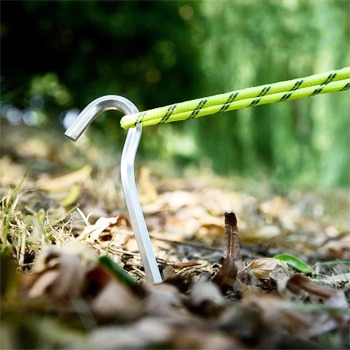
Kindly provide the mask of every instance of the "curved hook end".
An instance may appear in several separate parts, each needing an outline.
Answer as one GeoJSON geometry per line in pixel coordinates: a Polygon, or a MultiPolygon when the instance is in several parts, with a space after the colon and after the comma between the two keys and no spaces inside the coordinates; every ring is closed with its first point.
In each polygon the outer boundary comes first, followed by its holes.
{"type": "Polygon", "coordinates": [[[98,115],[107,110],[118,110],[126,114],[131,114],[139,112],[137,108],[133,103],[127,99],[121,96],[115,95],[107,95],[94,100],[90,104],[86,106],[69,128],[66,130],[65,135],[69,137],[71,140],[76,141],[82,134],[86,129],[98,115]]]}
{"type": "Polygon", "coordinates": [[[73,141],[77,141],[77,139],[82,135],[76,135],[78,134],[72,133],[72,132],[69,127],[64,134],[73,141]]]}

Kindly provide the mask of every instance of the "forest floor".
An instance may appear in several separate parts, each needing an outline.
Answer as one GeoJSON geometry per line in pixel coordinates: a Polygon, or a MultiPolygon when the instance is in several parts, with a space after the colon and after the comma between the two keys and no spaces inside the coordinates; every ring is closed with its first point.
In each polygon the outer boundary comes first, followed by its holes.
{"type": "Polygon", "coordinates": [[[164,282],[156,285],[148,284],[129,219],[119,181],[117,160],[103,152],[86,139],[76,145],[63,137],[17,126],[2,126],[1,131],[2,149],[0,163],[1,227],[1,349],[298,349],[349,349],[350,249],[350,207],[348,190],[317,191],[292,189],[282,192],[271,187],[266,181],[216,177],[207,169],[186,172],[180,176],[175,176],[161,164],[150,163],[137,168],[137,185],[152,244],[164,282]]]}

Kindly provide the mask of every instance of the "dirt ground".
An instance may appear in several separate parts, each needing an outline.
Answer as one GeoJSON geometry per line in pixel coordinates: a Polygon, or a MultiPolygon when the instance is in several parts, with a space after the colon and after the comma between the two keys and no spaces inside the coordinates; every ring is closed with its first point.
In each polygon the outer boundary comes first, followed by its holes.
{"type": "Polygon", "coordinates": [[[206,169],[184,171],[181,175],[160,163],[138,164],[136,170],[139,196],[163,283],[154,285],[148,282],[125,204],[119,180],[118,159],[100,149],[87,138],[75,145],[61,134],[20,126],[1,125],[0,185],[1,205],[1,349],[185,349],[339,349],[349,347],[350,243],[349,225],[350,217],[349,191],[340,189],[324,191],[291,189],[280,191],[261,179],[219,178],[206,169]]]}

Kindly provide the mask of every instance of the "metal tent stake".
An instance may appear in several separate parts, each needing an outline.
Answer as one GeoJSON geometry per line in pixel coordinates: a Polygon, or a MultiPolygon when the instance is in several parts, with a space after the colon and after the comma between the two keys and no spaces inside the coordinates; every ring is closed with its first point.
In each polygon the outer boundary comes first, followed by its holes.
{"type": "MultiPolygon", "coordinates": [[[[135,180],[134,171],[134,164],[135,158],[142,133],[142,125],[138,124],[135,128],[129,128],[121,156],[121,176],[122,186],[127,207],[132,225],[143,262],[146,275],[149,281],[153,283],[161,283],[162,280],[154,254],[138,196],[135,180]]],[[[66,130],[65,134],[75,142],[98,115],[107,110],[119,110],[127,115],[139,112],[136,106],[130,101],[120,96],[114,95],[107,95],[99,98],[91,102],[80,114],[70,127],[66,130]]]]}

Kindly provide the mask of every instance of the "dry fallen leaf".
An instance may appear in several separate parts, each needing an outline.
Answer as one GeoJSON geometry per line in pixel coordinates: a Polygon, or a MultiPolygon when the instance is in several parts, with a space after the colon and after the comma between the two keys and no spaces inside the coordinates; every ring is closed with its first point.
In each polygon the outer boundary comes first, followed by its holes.
{"type": "Polygon", "coordinates": [[[176,311],[180,309],[183,301],[183,296],[175,286],[165,283],[160,284],[150,285],[146,286],[147,295],[145,299],[146,308],[148,315],[163,316],[175,316],[176,311]]]}
{"type": "Polygon", "coordinates": [[[114,217],[101,217],[93,224],[89,224],[87,225],[77,239],[87,242],[91,243],[100,242],[100,243],[104,241],[109,242],[113,241],[114,244],[120,246],[126,245],[129,241],[134,235],[129,221],[124,215],[120,214],[114,217]]]}
{"type": "Polygon", "coordinates": [[[85,165],[84,167],[72,173],[55,178],[51,179],[41,179],[36,182],[39,188],[49,192],[56,193],[64,192],[69,190],[73,185],[78,183],[82,183],[88,179],[93,168],[89,165],[85,165]]]}
{"type": "MultiPolygon", "coordinates": [[[[134,320],[142,315],[144,311],[144,303],[141,299],[136,297],[131,291],[122,284],[118,283],[109,276],[109,280],[100,291],[91,301],[91,310],[95,316],[104,319],[110,319],[124,321],[129,321],[134,320]]],[[[100,269],[97,273],[103,273],[100,269]]]]}
{"type": "Polygon", "coordinates": [[[322,310],[321,306],[315,308],[309,311],[305,305],[299,302],[291,302],[284,300],[281,296],[264,293],[256,289],[254,290],[246,290],[241,301],[243,305],[248,305],[256,307],[261,310],[264,322],[274,328],[275,332],[281,332],[285,330],[296,336],[311,337],[328,332],[336,328],[340,322],[344,321],[342,314],[337,314],[333,311],[325,312],[327,310],[322,310]]]}
{"type": "MultiPolygon", "coordinates": [[[[52,302],[58,308],[63,308],[72,302],[85,299],[85,304],[89,306],[97,321],[109,319],[116,319],[124,321],[128,321],[133,320],[138,317],[144,312],[145,306],[142,295],[139,295],[120,281],[115,278],[104,266],[99,265],[96,252],[91,248],[86,245],[76,241],[70,241],[61,248],[51,247],[43,251],[35,263],[32,273],[25,275],[23,282],[24,292],[27,297],[32,299],[43,297],[52,302]]],[[[84,310],[75,310],[79,312],[84,310]]]]}
{"type": "Polygon", "coordinates": [[[140,173],[138,177],[138,190],[141,202],[144,203],[151,203],[155,202],[158,198],[158,194],[154,184],[153,183],[151,179],[151,171],[149,167],[143,166],[142,166],[140,170],[140,173]]]}
{"type": "Polygon", "coordinates": [[[245,268],[247,272],[251,271],[254,275],[254,276],[260,279],[269,279],[271,278],[270,274],[275,271],[279,269],[283,269],[285,271],[289,270],[287,264],[283,261],[277,259],[271,258],[257,258],[259,259],[255,259],[248,264],[245,268]]]}
{"type": "Polygon", "coordinates": [[[151,349],[155,348],[164,349],[213,349],[217,350],[226,349],[242,349],[241,344],[237,342],[231,337],[220,331],[206,327],[206,323],[192,318],[183,318],[179,320],[168,317],[146,317],[130,325],[125,325],[121,327],[112,326],[102,327],[92,331],[85,348],[112,349],[151,349]]]}
{"type": "Polygon", "coordinates": [[[48,247],[40,254],[33,267],[31,274],[26,275],[25,286],[28,290],[28,297],[33,298],[44,296],[54,299],[62,299],[67,300],[77,297],[80,293],[83,286],[85,274],[89,269],[97,263],[97,255],[91,248],[76,241],[71,241],[60,248],[54,247],[48,247]]]}
{"type": "Polygon", "coordinates": [[[264,202],[259,205],[259,211],[265,215],[267,216],[274,217],[281,217],[283,213],[288,209],[289,204],[286,199],[280,196],[275,197],[269,201],[264,202]]]}
{"type": "Polygon", "coordinates": [[[198,199],[196,195],[192,193],[185,191],[174,191],[172,192],[166,192],[159,195],[157,201],[153,203],[149,204],[143,205],[143,212],[150,214],[155,213],[163,211],[168,211],[175,212],[182,208],[187,207],[194,207],[198,204],[198,199]]]}
{"type": "Polygon", "coordinates": [[[194,285],[190,293],[190,300],[189,300],[192,311],[193,310],[200,314],[205,315],[209,317],[217,316],[223,311],[225,306],[227,306],[227,300],[223,296],[220,290],[217,285],[210,281],[206,281],[202,282],[199,282],[194,285]]]}
{"type": "Polygon", "coordinates": [[[158,346],[162,344],[167,344],[172,336],[171,326],[163,322],[161,318],[144,318],[130,325],[127,324],[120,327],[112,325],[108,326],[100,327],[90,332],[86,347],[89,349],[131,349],[150,348],[158,346]]]}
{"type": "Polygon", "coordinates": [[[247,230],[240,231],[239,236],[241,241],[245,243],[257,243],[270,239],[277,237],[282,233],[280,228],[278,226],[272,225],[265,225],[260,228],[247,230]]]}
{"type": "Polygon", "coordinates": [[[214,238],[219,236],[221,238],[225,231],[223,223],[221,218],[216,217],[212,215],[205,214],[200,216],[198,235],[200,238],[202,235],[203,239],[206,235],[207,239],[205,240],[213,239],[213,235],[215,237],[214,238]]]}
{"type": "Polygon", "coordinates": [[[298,294],[303,291],[307,293],[311,296],[325,300],[330,298],[337,290],[328,286],[324,286],[317,284],[309,279],[309,278],[302,274],[293,274],[289,279],[286,285],[286,288],[295,294],[298,294]]]}
{"type": "Polygon", "coordinates": [[[320,250],[320,254],[323,260],[331,260],[335,259],[346,260],[350,260],[350,233],[347,234],[347,235],[338,239],[336,238],[333,239],[328,241],[327,243],[322,246],[320,250]]]}

